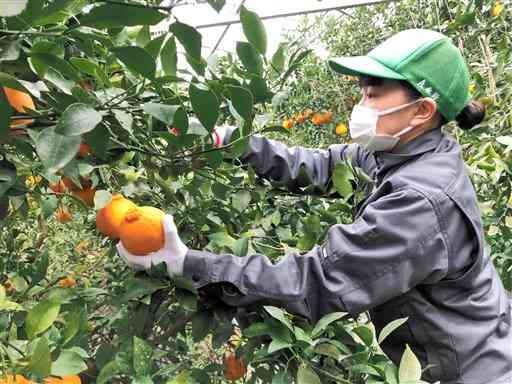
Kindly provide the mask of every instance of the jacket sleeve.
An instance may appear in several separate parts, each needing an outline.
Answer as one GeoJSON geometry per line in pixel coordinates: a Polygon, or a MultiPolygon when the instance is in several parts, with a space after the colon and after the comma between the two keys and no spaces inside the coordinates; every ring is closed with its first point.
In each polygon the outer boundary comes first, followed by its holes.
{"type": "MultiPolygon", "coordinates": [[[[366,174],[371,175],[375,167],[375,160],[372,154],[356,144],[344,144],[332,145],[325,149],[315,149],[298,146],[290,147],[281,142],[269,139],[259,135],[255,135],[250,138],[247,149],[239,158],[244,163],[252,165],[257,175],[264,178],[285,186],[291,190],[308,187],[315,189],[325,190],[330,181],[333,169],[336,164],[350,158],[353,165],[362,168],[366,174]]],[[[228,143],[233,132],[234,127],[228,127],[224,143],[228,143]]]]}
{"type": "Polygon", "coordinates": [[[411,190],[400,190],[369,204],[359,218],[350,225],[334,225],[329,229],[325,243],[303,255],[295,254],[287,255],[273,265],[266,256],[258,254],[244,257],[239,257],[227,254],[220,255],[199,251],[189,251],[184,262],[184,276],[191,279],[196,289],[214,283],[222,283],[225,288],[221,298],[225,303],[235,306],[245,306],[257,303],[273,303],[278,304],[293,312],[315,321],[325,314],[334,311],[347,311],[353,315],[363,312],[404,293],[420,284],[429,284],[439,281],[447,274],[448,248],[444,233],[441,229],[435,210],[428,199],[418,192],[411,190]]]}

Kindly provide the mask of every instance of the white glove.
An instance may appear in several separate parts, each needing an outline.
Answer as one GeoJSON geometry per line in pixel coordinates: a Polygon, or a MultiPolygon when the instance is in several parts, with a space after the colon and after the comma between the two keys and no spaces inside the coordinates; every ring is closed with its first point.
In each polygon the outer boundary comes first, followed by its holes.
{"type": "Polygon", "coordinates": [[[225,136],[226,136],[227,126],[219,126],[215,128],[213,132],[214,140],[214,146],[217,147],[221,147],[223,144],[225,136]]]}
{"type": "Polygon", "coordinates": [[[118,253],[132,269],[139,271],[148,269],[153,265],[157,265],[163,262],[166,263],[168,274],[172,277],[182,275],[185,256],[189,248],[181,241],[172,215],[166,215],[163,220],[162,224],[164,229],[165,240],[163,248],[144,256],[133,255],[119,242],[116,246],[118,253]]]}

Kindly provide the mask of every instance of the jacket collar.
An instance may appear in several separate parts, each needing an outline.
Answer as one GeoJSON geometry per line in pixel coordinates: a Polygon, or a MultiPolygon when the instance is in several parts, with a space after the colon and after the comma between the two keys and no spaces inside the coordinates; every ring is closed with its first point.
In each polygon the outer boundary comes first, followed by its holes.
{"type": "Polygon", "coordinates": [[[445,135],[439,127],[425,133],[406,143],[396,148],[390,152],[375,152],[375,158],[377,165],[377,175],[378,179],[382,179],[390,170],[403,164],[408,161],[418,157],[427,152],[430,152],[436,149],[445,135]]]}

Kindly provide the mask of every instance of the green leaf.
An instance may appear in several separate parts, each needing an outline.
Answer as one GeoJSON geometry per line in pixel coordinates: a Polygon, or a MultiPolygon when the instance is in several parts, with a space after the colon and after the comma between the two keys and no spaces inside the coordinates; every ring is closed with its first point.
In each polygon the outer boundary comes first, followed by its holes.
{"type": "Polygon", "coordinates": [[[210,333],[213,322],[213,318],[210,312],[206,311],[201,311],[194,314],[192,318],[192,335],[194,342],[198,342],[202,340],[210,333]]]}
{"type": "Polygon", "coordinates": [[[338,163],[335,167],[332,178],[334,186],[339,194],[344,198],[348,197],[353,193],[353,189],[352,185],[351,180],[354,180],[354,176],[349,165],[345,163],[338,163]]]}
{"type": "Polygon", "coordinates": [[[63,333],[63,345],[67,344],[68,342],[72,340],[79,331],[82,324],[81,321],[84,315],[83,310],[74,310],[76,311],[69,312],[66,317],[65,327],[63,333]]]}
{"type": "Polygon", "coordinates": [[[13,110],[10,105],[5,95],[3,88],[1,88],[0,91],[0,141],[2,141],[8,137],[10,133],[11,115],[12,117],[13,110]]]}
{"type": "Polygon", "coordinates": [[[314,349],[315,353],[334,358],[335,360],[339,360],[340,358],[344,356],[339,350],[337,347],[332,344],[328,343],[321,343],[316,345],[314,349]]]}
{"type": "Polygon", "coordinates": [[[390,364],[386,366],[385,371],[385,375],[386,383],[389,384],[399,384],[398,381],[397,369],[394,365],[390,364]]]}
{"type": "Polygon", "coordinates": [[[145,47],[145,49],[153,58],[155,62],[160,54],[163,44],[167,35],[164,34],[150,41],[149,41],[145,47]]]}
{"type": "Polygon", "coordinates": [[[208,239],[209,239],[211,244],[221,248],[223,247],[227,247],[231,249],[232,247],[235,243],[235,239],[228,234],[224,232],[216,232],[218,233],[213,233],[208,235],[208,239]]]}
{"type": "MultiPolygon", "coordinates": [[[[32,275],[30,284],[32,287],[36,285],[46,276],[49,264],[49,258],[48,249],[46,249],[38,258],[34,263],[35,269],[32,275]]],[[[56,199],[58,199],[54,196],[50,196],[56,199]]]]}
{"type": "Polygon", "coordinates": [[[99,210],[103,208],[108,205],[111,201],[112,199],[112,195],[109,191],[103,190],[97,190],[95,193],[94,198],[95,210],[99,210]]]}
{"type": "Polygon", "coordinates": [[[272,98],[272,102],[271,100],[273,110],[275,111],[287,100],[290,95],[288,91],[278,91],[272,98]]]}
{"type": "Polygon", "coordinates": [[[81,25],[100,29],[107,28],[146,25],[153,25],[158,23],[167,17],[167,15],[156,10],[147,7],[137,7],[126,5],[110,3],[94,7],[89,13],[81,17],[80,20],[81,25]]]}
{"type": "Polygon", "coordinates": [[[166,75],[170,75],[175,76],[177,69],[177,51],[175,39],[171,35],[168,39],[162,49],[160,55],[161,62],[163,71],[166,75]]]}
{"type": "Polygon", "coordinates": [[[272,380],[271,384],[288,384],[292,382],[291,378],[289,377],[287,372],[284,370],[282,370],[275,374],[275,375],[272,379],[272,380]]]}
{"type": "Polygon", "coordinates": [[[243,119],[247,121],[251,121],[253,117],[253,106],[254,100],[251,92],[244,88],[236,86],[229,86],[228,88],[230,96],[231,101],[234,107],[237,112],[243,119]]]}
{"type": "Polygon", "coordinates": [[[286,45],[285,43],[281,43],[274,54],[273,55],[271,61],[272,69],[279,74],[280,73],[284,70],[285,60],[285,55],[286,45]]]}
{"type": "Polygon", "coordinates": [[[242,212],[249,206],[251,199],[251,195],[249,191],[243,190],[241,190],[237,192],[232,196],[232,204],[233,208],[237,210],[238,212],[242,212]]]}
{"type": "Polygon", "coordinates": [[[25,328],[29,339],[33,339],[36,335],[41,333],[48,329],[54,322],[57,318],[60,311],[60,304],[50,300],[43,300],[34,306],[28,313],[25,322],[25,328]]]}
{"type": "Polygon", "coordinates": [[[210,132],[213,130],[219,116],[219,110],[220,104],[215,94],[207,88],[193,84],[190,84],[189,91],[189,95],[192,107],[202,125],[210,132]]]}
{"type": "Polygon", "coordinates": [[[243,335],[246,337],[250,338],[269,334],[270,330],[268,324],[266,323],[261,322],[257,322],[252,324],[248,327],[243,330],[243,335]]]}
{"type": "Polygon", "coordinates": [[[506,146],[505,152],[508,152],[512,150],[512,136],[498,136],[500,137],[496,137],[496,141],[506,146]]]}
{"type": "Polygon", "coordinates": [[[252,75],[251,80],[248,87],[254,98],[254,103],[260,103],[269,101],[272,96],[272,94],[268,87],[266,82],[263,78],[256,75],[252,75]]]}
{"type": "Polygon", "coordinates": [[[336,321],[347,315],[347,313],[343,312],[333,312],[322,317],[316,324],[312,332],[311,333],[311,338],[315,338],[321,335],[323,332],[331,323],[336,321]]]}
{"type": "Polygon", "coordinates": [[[224,6],[226,2],[225,0],[207,0],[208,4],[214,9],[218,12],[220,12],[224,6]]]}
{"type": "Polygon", "coordinates": [[[316,215],[309,215],[303,222],[303,231],[302,229],[303,235],[299,239],[297,245],[300,249],[307,250],[312,248],[315,244],[320,234],[321,230],[320,218],[316,215]]]}
{"type": "Polygon", "coordinates": [[[48,53],[31,53],[30,57],[39,61],[58,72],[65,77],[72,80],[76,81],[80,81],[81,79],[78,72],[76,68],[75,68],[65,60],[55,55],[48,53]]]}
{"type": "Polygon", "coordinates": [[[212,344],[214,348],[219,348],[227,342],[232,335],[233,335],[234,331],[233,325],[229,322],[223,322],[218,325],[213,332],[212,343],[212,344]]]}
{"type": "Polygon", "coordinates": [[[63,113],[55,129],[55,133],[67,136],[77,136],[93,130],[102,120],[102,115],[90,106],[82,103],[74,103],[67,107],[63,113]]]}
{"type": "Polygon", "coordinates": [[[373,343],[373,333],[372,331],[369,327],[362,325],[353,329],[352,331],[358,335],[366,346],[370,347],[373,343]]]}
{"type": "Polygon", "coordinates": [[[113,381],[109,380],[114,376],[118,374],[121,370],[117,362],[114,360],[115,361],[111,361],[103,366],[97,378],[97,383],[100,384],[106,384],[113,381]]]}
{"type": "Polygon", "coordinates": [[[197,59],[196,59],[187,53],[185,55],[187,61],[195,72],[200,76],[204,76],[205,72],[206,69],[208,64],[207,63],[203,58],[197,59]]]}
{"type": "Polygon", "coordinates": [[[420,380],[422,372],[421,365],[419,361],[413,352],[407,344],[406,348],[400,362],[398,375],[400,383],[414,382],[420,380]]]}
{"type": "Polygon", "coordinates": [[[78,151],[81,143],[81,136],[64,136],[55,132],[55,127],[51,127],[43,130],[39,135],[36,142],[36,150],[41,160],[50,173],[54,173],[61,169],[73,159],[78,151]]]}
{"type": "Polygon", "coordinates": [[[152,363],[153,349],[148,343],[134,335],[133,340],[133,365],[135,372],[139,375],[147,375],[151,373],[152,367],[152,363]]]}
{"type": "Polygon", "coordinates": [[[311,338],[302,328],[298,327],[294,327],[294,334],[297,341],[301,341],[309,345],[314,345],[314,341],[311,338]]]}
{"type": "Polygon", "coordinates": [[[48,377],[51,373],[52,365],[50,349],[48,344],[48,340],[44,337],[43,337],[38,340],[32,353],[30,357],[29,366],[29,371],[39,377],[48,377]]]}
{"type": "Polygon", "coordinates": [[[257,50],[257,51],[263,55],[265,55],[267,46],[267,38],[265,29],[263,24],[261,20],[257,14],[253,12],[248,10],[243,6],[240,9],[240,18],[242,25],[244,33],[247,39],[257,50]]]}
{"type": "Polygon", "coordinates": [[[350,367],[349,370],[353,372],[371,375],[379,377],[381,376],[380,374],[376,369],[371,366],[364,364],[357,364],[350,367]]]}
{"type": "MultiPolygon", "coordinates": [[[[0,312],[3,311],[20,311],[24,310],[23,306],[15,302],[7,300],[0,300],[0,312]]],[[[2,286],[0,289],[1,289],[4,287],[2,286]]]]}
{"type": "Polygon", "coordinates": [[[23,92],[30,93],[28,89],[24,87],[24,85],[11,75],[6,73],[0,72],[0,85],[18,90],[23,92]]]}
{"type": "Polygon", "coordinates": [[[132,128],[133,124],[133,118],[131,114],[123,110],[119,110],[115,109],[112,111],[114,115],[114,116],[119,123],[121,127],[122,128],[128,132],[131,133],[133,132],[132,128]]]}
{"type": "Polygon", "coordinates": [[[247,255],[249,243],[249,239],[246,237],[241,237],[236,241],[232,247],[232,249],[233,253],[237,256],[241,256],[242,257],[247,255]]]}
{"type": "Polygon", "coordinates": [[[271,306],[264,306],[264,308],[271,316],[279,321],[283,324],[289,329],[293,332],[294,332],[293,325],[292,325],[290,320],[286,317],[286,312],[281,309],[277,307],[271,306]]]}
{"type": "Polygon", "coordinates": [[[76,57],[71,57],[69,60],[72,65],[77,68],[82,72],[86,74],[96,78],[101,70],[100,66],[99,65],[88,59],[76,57]]]}
{"type": "Polygon", "coordinates": [[[261,57],[252,45],[246,42],[237,42],[236,48],[237,54],[241,61],[244,67],[251,73],[261,76],[263,72],[263,62],[261,57]]]}
{"type": "Polygon", "coordinates": [[[395,330],[403,324],[408,321],[408,317],[404,318],[400,318],[392,321],[385,326],[380,333],[378,339],[378,343],[380,344],[395,330]]]}
{"type": "Polygon", "coordinates": [[[134,46],[125,46],[123,47],[118,47],[111,49],[114,53],[119,59],[119,60],[125,64],[127,68],[134,72],[139,74],[149,79],[153,79],[155,75],[156,68],[156,64],[154,59],[147,51],[140,47],[134,46]]]}
{"type": "Polygon", "coordinates": [[[302,363],[299,367],[299,368],[297,372],[297,384],[321,384],[321,381],[318,375],[314,372],[310,366],[305,363],[302,363]]]}
{"type": "Polygon", "coordinates": [[[202,36],[196,29],[189,25],[179,22],[175,22],[169,27],[169,31],[174,34],[189,55],[196,60],[200,60],[201,58],[202,36]]]}
{"type": "Polygon", "coordinates": [[[0,198],[16,183],[16,175],[17,175],[15,166],[7,160],[3,159],[4,160],[0,160],[0,198]]]}
{"type": "Polygon", "coordinates": [[[151,39],[150,30],[148,25],[142,27],[137,35],[136,40],[136,45],[142,47],[143,49],[146,45],[151,39]]]}
{"type": "Polygon", "coordinates": [[[138,278],[134,277],[129,279],[124,282],[125,288],[125,293],[120,299],[121,302],[125,302],[133,299],[140,298],[147,295],[152,293],[167,286],[160,280],[156,279],[144,278],[138,278]]]}
{"type": "Polygon", "coordinates": [[[51,24],[56,24],[63,21],[80,12],[83,7],[87,4],[87,0],[54,0],[47,5],[37,16],[33,22],[34,26],[40,25],[39,26],[51,24]]]}
{"type": "Polygon", "coordinates": [[[85,362],[83,357],[78,352],[73,349],[67,350],[62,350],[59,356],[56,361],[52,364],[51,373],[52,375],[63,376],[72,375],[76,375],[81,372],[85,371],[87,369],[87,365],[85,362]]]}
{"type": "Polygon", "coordinates": [[[184,114],[186,117],[186,113],[181,106],[177,105],[169,105],[157,103],[144,103],[143,106],[143,111],[164,123],[169,126],[174,126],[174,121],[177,114],[181,114],[181,120],[184,114]]]}
{"type": "Polygon", "coordinates": [[[269,354],[285,348],[291,347],[293,345],[292,344],[284,340],[278,339],[279,338],[274,338],[271,342],[268,347],[268,352],[269,354]]]}

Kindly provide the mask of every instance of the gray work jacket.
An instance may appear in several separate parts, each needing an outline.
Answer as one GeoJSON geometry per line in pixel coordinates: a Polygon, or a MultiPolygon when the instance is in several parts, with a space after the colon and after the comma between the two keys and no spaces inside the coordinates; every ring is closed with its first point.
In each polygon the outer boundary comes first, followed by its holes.
{"type": "Polygon", "coordinates": [[[187,253],[184,264],[184,274],[197,289],[213,283],[229,283],[237,288],[238,292],[224,290],[221,299],[229,305],[242,306],[268,302],[278,303],[291,312],[304,316],[313,321],[332,311],[346,311],[354,316],[368,310],[378,332],[393,319],[408,317],[408,321],[388,337],[381,347],[397,365],[407,343],[411,347],[423,366],[433,365],[421,378],[430,382],[439,381],[443,384],[467,384],[512,383],[512,346],[511,303],[491,260],[485,240],[476,195],[464,163],[458,143],[437,128],[389,152],[371,153],[356,145],[332,145],[326,150],[288,147],[282,143],[257,136],[251,138],[248,149],[240,159],[252,165],[259,176],[282,183],[293,189],[310,185],[325,187],[329,182],[334,165],[348,158],[375,180],[375,187],[361,205],[353,223],[333,225],[329,229],[325,243],[302,255],[294,254],[283,257],[278,263],[272,264],[266,256],[257,254],[244,257],[191,250],[187,253]]]}

